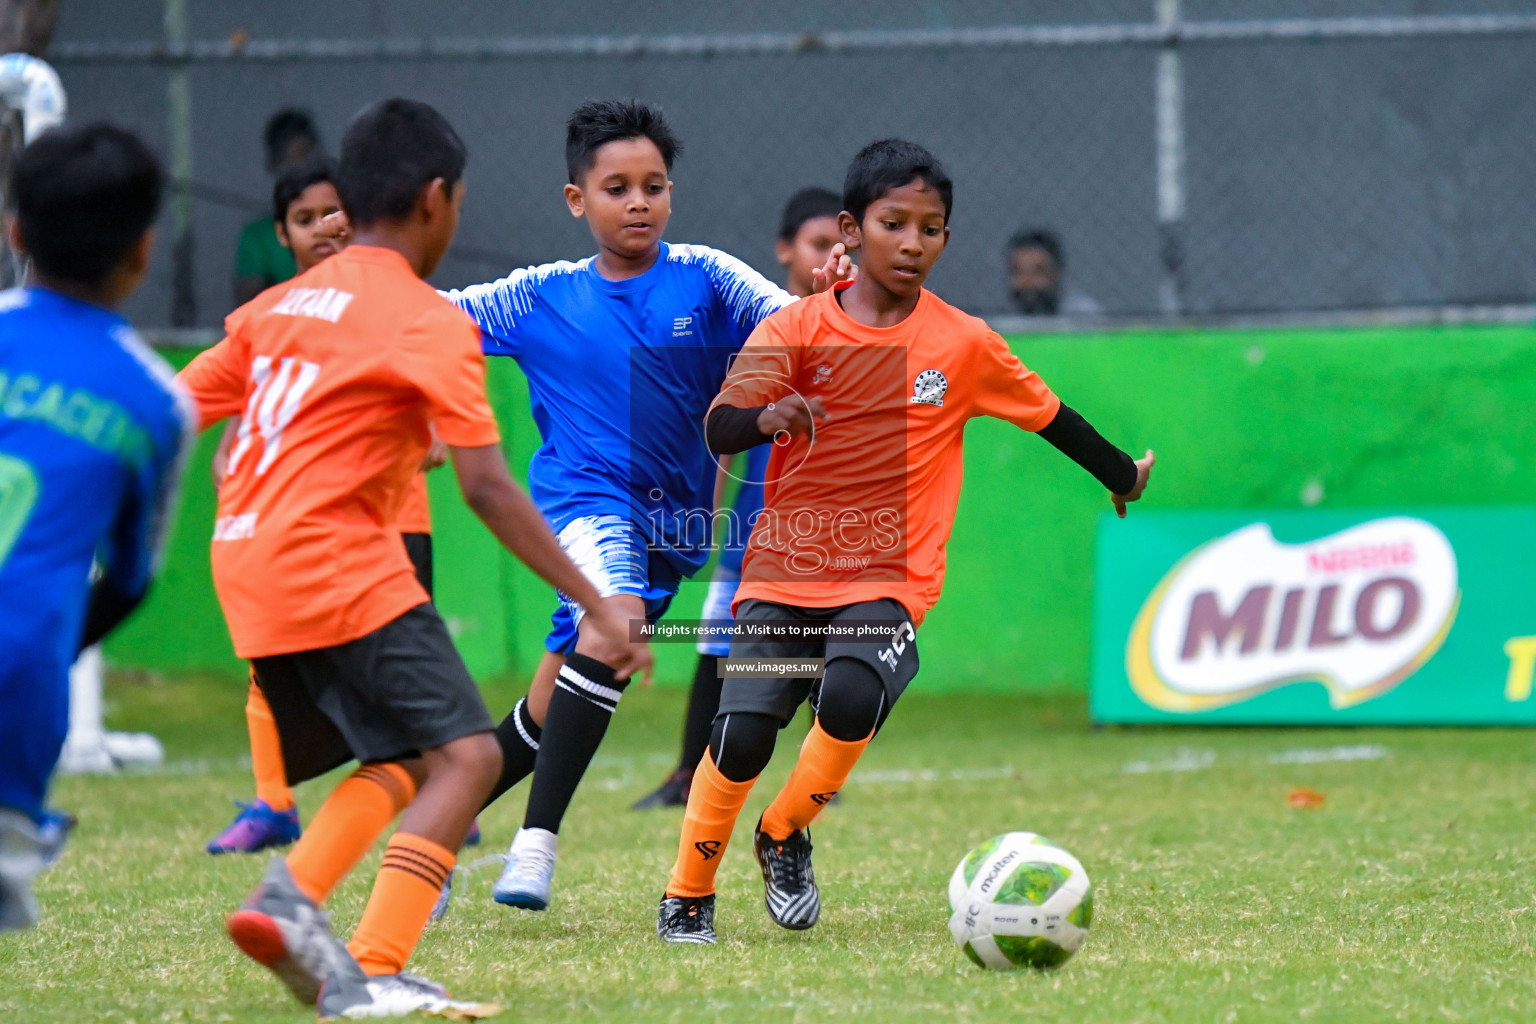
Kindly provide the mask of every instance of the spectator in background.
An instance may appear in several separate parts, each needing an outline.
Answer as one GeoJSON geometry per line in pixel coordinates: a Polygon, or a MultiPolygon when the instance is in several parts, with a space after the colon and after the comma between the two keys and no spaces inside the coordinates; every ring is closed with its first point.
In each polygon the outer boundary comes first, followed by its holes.
{"type": "MultiPolygon", "coordinates": [[[[234,287],[235,306],[241,306],[268,288],[295,275],[296,267],[292,253],[279,236],[282,230],[268,215],[248,223],[242,231],[237,248],[234,287]]],[[[290,166],[302,163],[321,154],[319,133],[312,118],[307,112],[294,108],[282,108],[268,120],[264,132],[266,167],[269,174],[276,176],[290,166]]]]}
{"type": "Polygon", "coordinates": [[[1009,241],[1010,269],[1010,288],[1018,313],[1034,316],[1093,316],[1102,314],[1102,306],[1090,296],[1063,285],[1064,258],[1060,237],[1053,231],[1041,227],[1018,231],[1009,241]]]}

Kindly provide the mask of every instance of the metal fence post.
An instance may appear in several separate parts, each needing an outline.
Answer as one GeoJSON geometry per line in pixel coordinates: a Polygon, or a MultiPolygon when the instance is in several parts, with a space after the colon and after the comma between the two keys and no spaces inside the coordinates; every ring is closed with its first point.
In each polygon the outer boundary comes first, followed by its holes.
{"type": "MultiPolygon", "coordinates": [[[[193,168],[191,97],[188,65],[185,59],[178,59],[168,67],[168,131],[170,144],[173,185],[172,210],[172,279],[170,321],[174,327],[191,327],[197,322],[193,218],[191,187],[193,168]]],[[[187,41],[187,0],[165,0],[164,27],[168,48],[173,52],[183,52],[187,41]]]]}
{"type": "Polygon", "coordinates": [[[1184,308],[1182,233],[1181,228],[1185,207],[1185,160],[1182,74],[1180,44],[1181,0],[1156,0],[1156,23],[1164,33],[1157,64],[1155,110],[1157,192],[1161,271],[1159,283],[1159,304],[1161,312],[1168,316],[1179,316],[1184,308]]]}

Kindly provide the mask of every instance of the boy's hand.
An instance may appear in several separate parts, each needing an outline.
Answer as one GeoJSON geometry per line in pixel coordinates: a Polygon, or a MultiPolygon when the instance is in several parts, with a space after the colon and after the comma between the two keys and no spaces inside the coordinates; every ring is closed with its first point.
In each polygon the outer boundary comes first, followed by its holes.
{"type": "Polygon", "coordinates": [[[777,402],[771,403],[758,416],[757,425],[760,432],[774,439],[781,430],[793,436],[813,434],[816,421],[826,421],[828,415],[821,400],[817,397],[806,399],[798,394],[792,394],[777,402]]]}
{"type": "Polygon", "coordinates": [[[228,464],[236,439],[241,418],[237,416],[230,418],[226,423],[212,460],[211,469],[216,492],[220,487],[227,473],[228,464]]]}
{"type": "Polygon", "coordinates": [[[1135,461],[1135,465],[1137,469],[1137,478],[1134,486],[1131,491],[1126,494],[1112,494],[1112,500],[1118,516],[1123,519],[1126,515],[1126,503],[1137,501],[1142,495],[1149,481],[1151,470],[1155,463],[1155,456],[1153,450],[1148,450],[1143,458],[1135,461]]]}
{"type": "Polygon", "coordinates": [[[344,242],[349,240],[352,232],[350,222],[345,211],[338,210],[322,218],[318,223],[314,233],[320,237],[333,239],[344,242]]]}
{"type": "Polygon", "coordinates": [[[648,686],[652,683],[653,656],[647,644],[630,642],[628,620],[614,598],[607,598],[586,609],[583,625],[590,625],[592,639],[596,641],[594,649],[586,653],[614,669],[616,678],[621,680],[630,678],[637,673],[641,674],[643,684],[648,686]]]}
{"type": "Polygon", "coordinates": [[[832,247],[827,262],[823,267],[812,269],[813,294],[819,294],[837,283],[857,279],[857,267],[847,253],[845,245],[839,242],[832,247]]]}
{"type": "Polygon", "coordinates": [[[428,451],[423,460],[420,471],[424,473],[439,468],[447,462],[449,453],[447,444],[439,437],[434,424],[430,425],[431,440],[428,451]]]}

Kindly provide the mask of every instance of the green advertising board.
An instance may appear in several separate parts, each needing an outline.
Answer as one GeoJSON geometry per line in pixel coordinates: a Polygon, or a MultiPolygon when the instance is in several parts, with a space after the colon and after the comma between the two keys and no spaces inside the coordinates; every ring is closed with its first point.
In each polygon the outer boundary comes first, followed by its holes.
{"type": "Polygon", "coordinates": [[[1536,508],[1434,508],[1384,511],[1148,512],[1133,508],[1130,518],[1101,520],[1096,548],[1091,695],[1093,718],[1105,723],[1536,725],[1531,679],[1536,662],[1536,508]]]}

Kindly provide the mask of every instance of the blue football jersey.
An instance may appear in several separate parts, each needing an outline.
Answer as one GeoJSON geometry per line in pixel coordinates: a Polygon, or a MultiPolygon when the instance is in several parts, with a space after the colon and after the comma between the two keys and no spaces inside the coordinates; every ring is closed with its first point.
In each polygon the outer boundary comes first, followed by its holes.
{"type": "Polygon", "coordinates": [[[81,638],[93,563],[127,596],[143,594],[156,568],[170,505],[196,421],[191,401],[173,383],[171,370],[116,313],[39,287],[0,292],[0,661],[45,675],[66,673],[81,638]]]}
{"type": "Polygon", "coordinates": [[[703,441],[703,419],[722,382],[731,359],[759,322],[795,298],[737,259],[710,247],[662,244],[657,264],[638,277],[614,282],[599,275],[590,258],[517,270],[501,280],[445,294],[480,324],[486,354],[514,357],[528,379],[533,416],[543,442],[530,463],[529,482],[534,500],[557,531],[578,516],[625,514],[647,531],[658,551],[682,574],[692,574],[707,561],[715,464],[703,441]]]}

